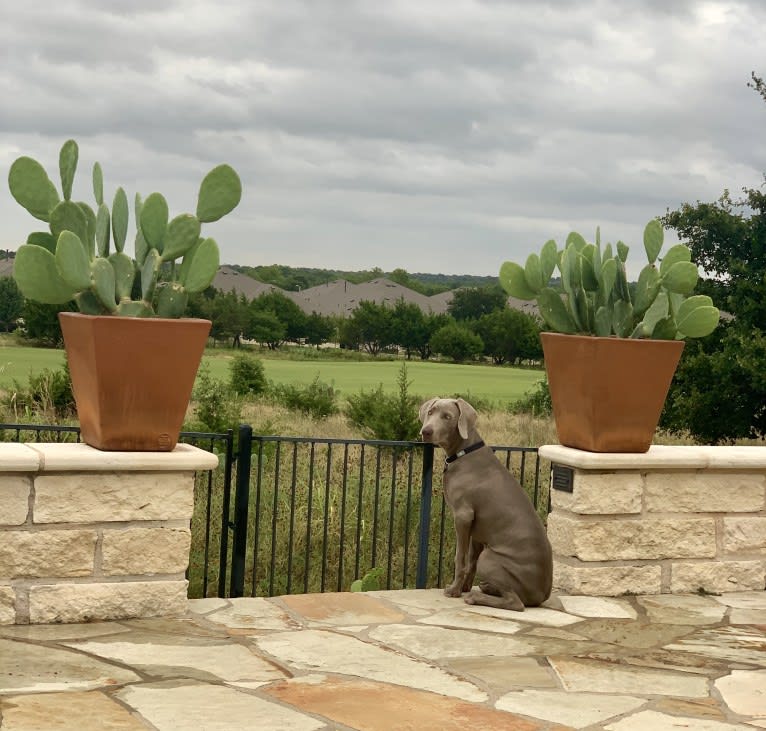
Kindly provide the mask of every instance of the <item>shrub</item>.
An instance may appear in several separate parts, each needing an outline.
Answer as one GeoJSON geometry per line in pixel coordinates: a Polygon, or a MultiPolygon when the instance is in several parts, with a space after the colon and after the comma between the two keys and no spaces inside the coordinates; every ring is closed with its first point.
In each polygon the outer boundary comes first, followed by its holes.
{"type": "Polygon", "coordinates": [[[229,385],[212,377],[207,366],[202,364],[199,371],[193,394],[196,403],[194,410],[197,421],[195,427],[214,433],[224,433],[228,428],[236,429],[241,419],[242,404],[238,396],[229,385]]]}
{"type": "Polygon", "coordinates": [[[534,389],[528,392],[521,399],[509,405],[509,411],[514,414],[525,413],[529,413],[535,416],[549,416],[552,412],[552,408],[551,397],[547,377],[545,377],[537,383],[534,389]]]}
{"type": "Polygon", "coordinates": [[[406,364],[402,364],[397,378],[398,393],[394,395],[384,393],[382,383],[375,390],[368,392],[361,390],[359,394],[347,397],[346,416],[352,424],[359,428],[367,435],[377,439],[400,441],[409,441],[417,439],[420,427],[418,416],[419,397],[408,394],[411,381],[408,381],[406,364]]]}
{"type": "Polygon", "coordinates": [[[339,409],[336,401],[337,393],[333,386],[320,381],[318,374],[310,384],[304,386],[296,384],[276,384],[271,387],[271,391],[276,401],[289,409],[294,409],[310,415],[315,418],[323,418],[337,413],[339,409]]]}
{"type": "Polygon", "coordinates": [[[257,395],[266,391],[268,384],[266,378],[263,364],[261,360],[245,354],[240,354],[235,356],[230,365],[230,380],[229,385],[234,392],[240,395],[257,395]]]}

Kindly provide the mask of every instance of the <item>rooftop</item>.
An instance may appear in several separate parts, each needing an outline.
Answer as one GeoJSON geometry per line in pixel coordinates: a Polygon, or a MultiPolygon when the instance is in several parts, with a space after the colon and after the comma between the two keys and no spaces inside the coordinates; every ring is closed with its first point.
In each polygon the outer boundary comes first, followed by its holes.
{"type": "Polygon", "coordinates": [[[5,731],[83,731],[284,729],[437,730],[605,729],[609,731],[684,729],[728,731],[766,727],[766,592],[735,593],[718,596],[679,595],[609,598],[557,596],[541,607],[518,613],[467,605],[436,590],[296,595],[273,598],[193,599],[187,617],[116,621],[74,625],[0,626],[0,727],[5,731]]]}

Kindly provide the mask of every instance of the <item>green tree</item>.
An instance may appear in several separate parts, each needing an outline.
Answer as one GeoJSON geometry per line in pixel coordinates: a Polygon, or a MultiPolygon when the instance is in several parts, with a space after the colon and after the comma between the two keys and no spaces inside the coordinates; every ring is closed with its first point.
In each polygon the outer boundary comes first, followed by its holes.
{"type": "Polygon", "coordinates": [[[274,312],[267,310],[251,310],[245,331],[245,336],[258,342],[266,345],[271,350],[277,350],[286,339],[287,331],[287,327],[277,316],[274,312]]]}
{"type": "Polygon", "coordinates": [[[305,337],[308,344],[317,346],[329,342],[335,332],[336,327],[334,321],[329,317],[324,316],[314,312],[306,317],[305,332],[305,337]]]}
{"type": "Polygon", "coordinates": [[[239,346],[241,333],[246,329],[248,318],[248,309],[247,302],[244,296],[238,295],[233,291],[224,293],[219,291],[213,297],[203,299],[200,305],[203,315],[212,321],[211,336],[215,341],[231,339],[233,348],[239,346]]]}
{"type": "Polygon", "coordinates": [[[63,311],[78,311],[73,301],[62,306],[43,304],[25,299],[22,311],[22,317],[24,324],[23,336],[44,346],[55,347],[63,347],[63,338],[58,319],[58,312],[63,311]]]}
{"type": "Polygon", "coordinates": [[[661,219],[664,225],[677,231],[680,239],[691,248],[693,260],[707,272],[710,278],[700,289],[711,296],[719,307],[735,316],[739,325],[766,328],[766,202],[766,194],[760,190],[744,188],[744,198],[733,200],[728,190],[714,203],[684,204],[679,210],[669,211],[661,219]]]}
{"type": "Polygon", "coordinates": [[[430,337],[426,322],[426,317],[420,307],[413,303],[408,303],[401,299],[394,306],[392,314],[392,338],[394,343],[405,350],[407,360],[411,358],[412,352],[420,351],[428,341],[430,337]]]}
{"type": "Polygon", "coordinates": [[[448,315],[441,313],[430,313],[424,316],[424,331],[423,338],[418,346],[418,350],[421,360],[428,360],[433,352],[431,346],[431,339],[435,333],[448,324],[454,323],[454,319],[448,315]]]}
{"type": "Polygon", "coordinates": [[[15,281],[12,277],[0,277],[0,331],[8,332],[15,329],[17,320],[21,317],[24,303],[24,299],[15,281]]]}
{"type": "Polygon", "coordinates": [[[457,321],[469,320],[477,320],[483,315],[488,314],[496,310],[505,308],[507,296],[498,283],[490,286],[459,289],[454,292],[453,298],[448,307],[448,312],[457,321]]]}
{"type": "Polygon", "coordinates": [[[688,431],[701,441],[714,444],[740,438],[756,438],[766,436],[766,338],[762,331],[755,329],[747,330],[731,324],[722,328],[716,337],[710,335],[710,342],[692,340],[688,341],[661,418],[661,425],[673,431],[688,431]]]}
{"type": "Polygon", "coordinates": [[[484,349],[484,344],[479,336],[463,325],[453,322],[442,327],[431,337],[430,344],[432,351],[447,357],[458,363],[478,357],[484,349]]]}
{"type": "Polygon", "coordinates": [[[395,343],[393,311],[385,305],[380,305],[370,301],[361,301],[348,320],[346,333],[359,342],[371,355],[376,356],[384,349],[395,343]]]}
{"type": "MultiPolygon", "coordinates": [[[[734,200],[727,191],[714,203],[685,204],[677,211],[668,211],[661,220],[665,226],[676,230],[692,251],[692,257],[710,276],[699,289],[712,297],[717,305],[733,317],[707,338],[687,342],[660,421],[661,425],[674,431],[688,431],[697,438],[712,443],[748,437],[766,436],[766,389],[763,375],[766,371],[766,348],[763,343],[766,326],[766,193],[758,189],[743,188],[744,197],[734,200]]],[[[753,83],[749,84],[766,100],[766,89],[761,79],[752,74],[753,83]]]]}
{"type": "Polygon", "coordinates": [[[520,311],[508,307],[484,315],[475,322],[473,329],[481,338],[484,344],[484,354],[490,356],[495,364],[516,363],[521,360],[538,360],[543,357],[539,337],[540,328],[536,318],[520,311]]]}
{"type": "Polygon", "coordinates": [[[285,327],[285,340],[296,342],[305,337],[307,316],[296,303],[280,292],[272,291],[261,295],[251,301],[250,308],[252,312],[271,312],[285,327]]]}

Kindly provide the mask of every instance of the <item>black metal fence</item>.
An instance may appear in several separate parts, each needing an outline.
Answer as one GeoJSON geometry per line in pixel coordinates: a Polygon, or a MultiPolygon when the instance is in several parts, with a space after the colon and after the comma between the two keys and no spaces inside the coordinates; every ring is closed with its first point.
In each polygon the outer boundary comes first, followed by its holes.
{"type": "MultiPolygon", "coordinates": [[[[355,579],[369,575],[380,588],[423,588],[445,585],[445,571],[450,571],[455,539],[451,513],[444,500],[441,463],[434,469],[434,446],[425,443],[253,435],[251,426],[242,425],[236,434],[182,432],[181,440],[220,455],[218,469],[196,474],[189,575],[189,596],[270,596],[282,594],[348,590],[355,579]]],[[[518,478],[544,521],[549,507],[548,475],[535,448],[499,446],[492,447],[505,466],[518,478]]],[[[78,427],[0,424],[0,438],[9,441],[79,441],[78,427]]]]}

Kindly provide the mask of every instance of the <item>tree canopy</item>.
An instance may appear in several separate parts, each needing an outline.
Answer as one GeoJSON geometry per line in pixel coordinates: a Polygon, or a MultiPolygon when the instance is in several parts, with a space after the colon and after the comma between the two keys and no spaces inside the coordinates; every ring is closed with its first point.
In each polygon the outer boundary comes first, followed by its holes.
{"type": "MultiPolygon", "coordinates": [[[[680,209],[668,212],[660,219],[665,226],[676,230],[691,249],[693,260],[703,268],[709,277],[699,288],[730,316],[713,334],[701,340],[687,342],[660,423],[673,431],[687,431],[699,439],[715,444],[741,438],[764,438],[766,434],[766,272],[766,195],[762,188],[743,188],[743,196],[735,199],[727,190],[713,203],[684,204],[680,209]]],[[[753,73],[750,85],[766,102],[766,84],[753,73]]]]}

